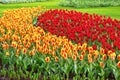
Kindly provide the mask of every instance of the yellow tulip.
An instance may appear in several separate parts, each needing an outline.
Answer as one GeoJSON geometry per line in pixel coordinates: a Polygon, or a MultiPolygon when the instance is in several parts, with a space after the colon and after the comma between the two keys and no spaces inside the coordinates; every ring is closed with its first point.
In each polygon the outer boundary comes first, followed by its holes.
{"type": "Polygon", "coordinates": [[[10,53],[8,52],[6,52],[6,56],[10,56],[10,53]]]}

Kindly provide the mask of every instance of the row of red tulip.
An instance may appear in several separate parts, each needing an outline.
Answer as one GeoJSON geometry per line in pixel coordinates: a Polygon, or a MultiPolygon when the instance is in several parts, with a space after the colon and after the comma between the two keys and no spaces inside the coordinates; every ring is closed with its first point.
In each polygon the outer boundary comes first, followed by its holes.
{"type": "Polygon", "coordinates": [[[38,17],[37,26],[39,26],[45,30],[51,32],[53,34],[60,36],[66,36],[71,40],[75,41],[77,43],[83,43],[85,42],[90,43],[90,46],[94,46],[94,49],[97,49],[99,45],[106,49],[106,53],[109,49],[110,50],[116,51],[114,50],[119,49],[120,51],[120,20],[114,19],[114,20],[109,17],[102,16],[96,15],[98,14],[94,14],[92,15],[87,13],[83,13],[71,10],[70,11],[66,10],[59,10],[55,9],[57,10],[49,10],[43,14],[39,16],[38,17]]]}

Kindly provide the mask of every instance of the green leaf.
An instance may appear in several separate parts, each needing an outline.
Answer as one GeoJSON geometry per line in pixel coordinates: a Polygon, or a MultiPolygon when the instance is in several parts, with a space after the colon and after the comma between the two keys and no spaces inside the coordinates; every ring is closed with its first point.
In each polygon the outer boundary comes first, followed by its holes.
{"type": "Polygon", "coordinates": [[[37,26],[37,17],[35,17],[32,22],[34,26],[37,26]]]}
{"type": "Polygon", "coordinates": [[[75,74],[79,73],[77,71],[77,65],[75,60],[74,62],[74,66],[75,74]]]}

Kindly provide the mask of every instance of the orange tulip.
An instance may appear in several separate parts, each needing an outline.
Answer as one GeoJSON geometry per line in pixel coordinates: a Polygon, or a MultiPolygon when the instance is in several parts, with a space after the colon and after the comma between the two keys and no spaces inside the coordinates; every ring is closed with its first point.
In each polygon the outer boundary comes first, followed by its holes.
{"type": "Polygon", "coordinates": [[[21,40],[18,40],[17,43],[20,44],[21,44],[21,40]]]}
{"type": "Polygon", "coordinates": [[[88,54],[88,58],[91,58],[93,56],[90,54],[88,54]]]}
{"type": "Polygon", "coordinates": [[[67,59],[67,53],[63,53],[63,58],[66,59],[67,59]]]}
{"type": "Polygon", "coordinates": [[[0,29],[0,33],[3,34],[5,33],[5,30],[4,29],[0,29]]]}
{"type": "Polygon", "coordinates": [[[100,65],[103,69],[104,67],[105,66],[103,62],[100,62],[100,65]]]}
{"type": "Polygon", "coordinates": [[[36,41],[36,45],[40,45],[40,41],[36,41]]]}
{"type": "Polygon", "coordinates": [[[23,48],[23,54],[26,54],[27,50],[26,48],[23,48]]]}
{"type": "Polygon", "coordinates": [[[35,51],[33,50],[29,52],[30,57],[31,56],[35,55],[35,51]]]}
{"type": "Polygon", "coordinates": [[[93,62],[93,59],[92,58],[88,58],[88,62],[91,63],[93,62]]]}
{"type": "Polygon", "coordinates": [[[110,56],[113,52],[110,50],[108,52],[108,56],[110,56]]]}
{"type": "Polygon", "coordinates": [[[90,53],[92,56],[93,52],[94,51],[89,51],[89,55],[90,53]]]}
{"type": "Polygon", "coordinates": [[[82,61],[83,59],[83,55],[80,55],[79,59],[82,61]]]}
{"type": "Polygon", "coordinates": [[[5,44],[2,44],[2,48],[5,50],[9,48],[9,45],[7,43],[3,43],[5,44]]]}
{"type": "Polygon", "coordinates": [[[85,52],[85,51],[82,51],[81,53],[84,57],[86,53],[85,52]]]}
{"type": "Polygon", "coordinates": [[[37,46],[37,49],[40,53],[42,49],[42,47],[41,46],[37,46]]]}
{"type": "Polygon", "coordinates": [[[81,45],[78,44],[78,48],[77,46],[78,50],[81,50],[81,45]]]}
{"type": "Polygon", "coordinates": [[[25,47],[28,48],[32,45],[31,44],[29,41],[25,47]]]}
{"type": "Polygon", "coordinates": [[[47,63],[50,62],[50,58],[48,57],[46,57],[45,60],[47,63]]]}
{"type": "Polygon", "coordinates": [[[93,51],[93,47],[88,47],[89,52],[90,51],[93,51]]]}
{"type": "Polygon", "coordinates": [[[75,53],[79,53],[77,51],[77,49],[73,49],[74,54],[75,53]]]}
{"type": "Polygon", "coordinates": [[[5,41],[3,37],[0,37],[0,42],[4,42],[5,41]]]}
{"type": "Polygon", "coordinates": [[[76,55],[73,55],[72,58],[75,62],[77,58],[76,55]]]}
{"type": "Polygon", "coordinates": [[[12,47],[17,48],[17,43],[14,41],[12,41],[11,45],[12,47]]]}
{"type": "Polygon", "coordinates": [[[112,53],[111,53],[109,57],[112,59],[110,60],[115,60],[116,56],[116,53],[114,52],[112,53]]]}
{"type": "Polygon", "coordinates": [[[17,48],[16,55],[19,55],[20,54],[20,50],[18,49],[17,48]]]}
{"type": "Polygon", "coordinates": [[[106,60],[107,58],[106,54],[105,53],[102,57],[102,60],[106,60]]]}
{"type": "Polygon", "coordinates": [[[59,59],[56,55],[55,60],[55,62],[58,62],[59,59]]]}
{"type": "Polygon", "coordinates": [[[62,48],[61,51],[63,54],[65,52],[65,48],[62,48]]]}
{"type": "Polygon", "coordinates": [[[22,49],[24,47],[22,45],[18,45],[18,49],[22,49]]]}
{"type": "Polygon", "coordinates": [[[52,54],[53,57],[57,56],[56,55],[55,51],[53,51],[52,54]]]}
{"type": "Polygon", "coordinates": [[[86,50],[87,44],[88,43],[83,43],[81,47],[81,50],[86,50]]]}
{"type": "Polygon", "coordinates": [[[98,53],[99,54],[98,50],[95,50],[93,54],[95,59],[99,58],[98,57],[98,53]]]}
{"type": "Polygon", "coordinates": [[[117,64],[118,68],[120,68],[120,60],[117,64]]]}
{"type": "Polygon", "coordinates": [[[120,53],[117,57],[118,60],[120,60],[120,53]]]}
{"type": "Polygon", "coordinates": [[[100,52],[101,56],[103,54],[105,54],[105,50],[102,48],[100,48],[100,52]]]}
{"type": "Polygon", "coordinates": [[[78,56],[78,52],[74,53],[75,56],[76,54],[76,58],[78,56]]]}

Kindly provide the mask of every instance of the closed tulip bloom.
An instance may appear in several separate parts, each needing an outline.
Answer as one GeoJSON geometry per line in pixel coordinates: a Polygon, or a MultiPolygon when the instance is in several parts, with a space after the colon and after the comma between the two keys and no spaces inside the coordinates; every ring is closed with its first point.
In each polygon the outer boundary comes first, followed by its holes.
{"type": "Polygon", "coordinates": [[[98,58],[98,54],[99,54],[98,50],[95,50],[93,54],[94,56],[94,58],[98,58]]]}
{"type": "Polygon", "coordinates": [[[84,57],[86,53],[87,52],[83,51],[81,53],[84,57]]]}
{"type": "Polygon", "coordinates": [[[54,50],[52,53],[53,58],[54,57],[56,56],[56,52],[54,50]]]}
{"type": "Polygon", "coordinates": [[[117,57],[118,60],[120,60],[120,53],[117,57]]]}
{"type": "Polygon", "coordinates": [[[102,48],[100,48],[100,52],[101,56],[103,54],[105,54],[105,50],[102,48]]]}
{"type": "Polygon", "coordinates": [[[88,47],[89,52],[90,51],[93,51],[93,47],[88,47]]]}
{"type": "Polygon", "coordinates": [[[104,68],[104,66],[105,66],[103,62],[100,62],[100,67],[104,68]]]}
{"type": "Polygon", "coordinates": [[[76,55],[73,55],[72,58],[75,62],[77,58],[76,55]]]}
{"type": "Polygon", "coordinates": [[[58,62],[59,59],[56,55],[55,60],[55,62],[58,62]]]}
{"type": "Polygon", "coordinates": [[[105,53],[102,57],[102,60],[106,60],[107,59],[107,55],[105,53]]]}
{"type": "Polygon", "coordinates": [[[81,61],[82,61],[84,56],[82,55],[81,54],[79,58],[80,60],[81,61]]]}
{"type": "Polygon", "coordinates": [[[88,60],[89,63],[92,63],[93,61],[93,59],[89,57],[88,60]]]}
{"type": "Polygon", "coordinates": [[[120,60],[117,64],[118,68],[120,68],[120,60]]]}
{"type": "Polygon", "coordinates": [[[67,53],[63,53],[63,58],[66,59],[67,59],[67,53]]]}
{"type": "Polygon", "coordinates": [[[6,52],[6,56],[10,56],[10,53],[8,52],[6,52]]]}
{"type": "Polygon", "coordinates": [[[111,54],[110,55],[111,60],[115,60],[116,56],[116,53],[114,52],[111,54]]]}
{"type": "Polygon", "coordinates": [[[47,63],[50,62],[50,58],[48,57],[46,57],[45,60],[47,63]]]}
{"type": "Polygon", "coordinates": [[[27,50],[28,49],[24,48],[22,50],[24,55],[25,53],[26,55],[27,50]]]}

